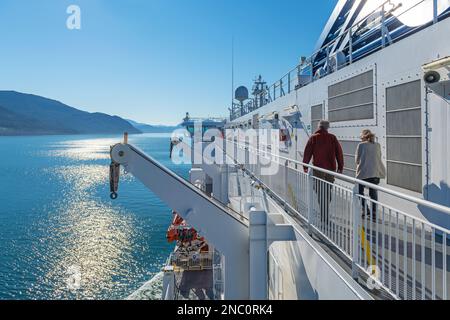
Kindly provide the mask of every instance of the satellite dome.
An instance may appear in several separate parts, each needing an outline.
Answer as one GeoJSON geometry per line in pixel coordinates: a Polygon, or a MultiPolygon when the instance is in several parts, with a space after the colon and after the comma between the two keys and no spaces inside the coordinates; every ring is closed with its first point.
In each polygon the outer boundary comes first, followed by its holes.
{"type": "Polygon", "coordinates": [[[248,90],[245,86],[241,86],[237,88],[235,92],[235,99],[241,102],[241,103],[249,98],[249,94],[248,90]]]}

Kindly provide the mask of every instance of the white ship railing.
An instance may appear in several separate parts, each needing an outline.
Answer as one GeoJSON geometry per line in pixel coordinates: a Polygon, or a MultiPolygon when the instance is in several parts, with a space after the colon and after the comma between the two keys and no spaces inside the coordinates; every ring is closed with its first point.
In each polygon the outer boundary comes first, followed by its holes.
{"type": "Polygon", "coordinates": [[[322,236],[343,254],[352,264],[352,272],[356,279],[361,272],[369,278],[368,285],[370,289],[382,288],[396,299],[448,299],[449,281],[448,263],[449,257],[449,230],[396,208],[397,203],[404,202],[417,208],[417,206],[442,213],[450,217],[450,208],[347,176],[326,170],[246,145],[227,140],[226,145],[227,154],[235,159],[246,159],[245,163],[239,163],[242,169],[264,185],[267,192],[277,199],[279,203],[306,223],[310,231],[322,236]],[[359,195],[358,185],[374,189],[391,197],[396,205],[389,205],[380,201],[374,201],[363,195],[359,195]],[[279,164],[279,173],[275,176],[261,176],[261,161],[250,162],[251,157],[258,159],[263,158],[279,164]],[[336,181],[332,183],[313,176],[314,171],[325,173],[333,177],[336,181]],[[303,167],[308,168],[308,174],[303,171],[303,167]],[[366,206],[361,206],[364,199],[366,206]]]}
{"type": "MultiPolygon", "coordinates": [[[[230,120],[234,120],[296,90],[328,75],[335,71],[351,64],[355,61],[364,58],[385,47],[390,43],[400,39],[402,39],[415,32],[424,26],[413,27],[406,32],[396,36],[395,30],[391,33],[389,27],[393,27],[397,20],[396,18],[409,13],[420,5],[431,0],[423,0],[418,2],[409,8],[394,16],[392,13],[401,8],[401,5],[395,6],[388,0],[387,0],[373,11],[363,18],[349,27],[333,40],[316,51],[302,63],[298,65],[270,86],[266,87],[263,92],[241,108],[238,104],[232,108],[230,115],[230,120]],[[333,47],[338,43],[348,37],[349,41],[341,52],[348,52],[345,56],[345,62],[333,69],[330,64],[332,58],[331,53],[333,47]],[[357,29],[364,24],[368,24],[371,28],[362,32],[357,29]],[[320,61],[316,61],[317,55],[326,51],[325,57],[320,61]],[[322,71],[322,73],[314,74],[318,66],[326,66],[322,71]],[[359,32],[362,35],[353,43],[353,35],[359,32]],[[381,38],[372,39],[373,33],[381,33],[381,38]],[[355,50],[358,44],[365,44],[362,48],[355,50]],[[374,14],[380,11],[380,15],[375,19],[374,14]],[[389,9],[388,6],[394,6],[389,9]]],[[[433,23],[437,23],[439,18],[438,13],[438,1],[433,0],[433,23]]],[[[448,11],[442,15],[442,19],[448,16],[448,11]]]]}
{"type": "Polygon", "coordinates": [[[213,270],[213,258],[214,252],[196,252],[188,254],[177,252],[172,252],[169,258],[169,265],[179,268],[185,271],[192,271],[209,270],[213,270]]]}

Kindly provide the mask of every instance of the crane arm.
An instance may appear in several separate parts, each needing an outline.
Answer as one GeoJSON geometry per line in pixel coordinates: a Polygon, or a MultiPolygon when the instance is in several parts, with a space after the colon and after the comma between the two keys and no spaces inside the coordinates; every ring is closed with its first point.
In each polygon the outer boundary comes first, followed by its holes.
{"type": "MultiPolygon", "coordinates": [[[[247,218],[205,194],[199,189],[176,174],[134,146],[124,143],[120,143],[111,147],[112,167],[111,165],[112,179],[116,177],[118,182],[118,175],[113,173],[121,165],[130,173],[156,194],[161,200],[174,210],[222,253],[226,256],[225,281],[231,285],[227,287],[227,296],[231,299],[248,299],[248,291],[249,267],[248,263],[249,224],[247,218]]],[[[112,182],[111,187],[116,187],[112,192],[117,192],[117,183],[112,182]]]]}

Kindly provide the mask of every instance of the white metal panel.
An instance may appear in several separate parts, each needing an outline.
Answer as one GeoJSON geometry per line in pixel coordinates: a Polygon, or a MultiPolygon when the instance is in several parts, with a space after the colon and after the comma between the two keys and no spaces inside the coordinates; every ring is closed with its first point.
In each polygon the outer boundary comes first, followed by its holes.
{"type": "MultiPolygon", "coordinates": [[[[427,94],[429,117],[429,124],[428,129],[429,143],[428,148],[430,149],[428,155],[424,160],[428,167],[428,177],[426,185],[426,196],[427,200],[438,203],[443,205],[450,206],[450,122],[450,106],[449,102],[444,100],[435,94],[431,92],[427,94]]],[[[422,211],[426,218],[435,223],[450,229],[450,219],[446,216],[442,215],[435,211],[423,210],[422,211]]]]}

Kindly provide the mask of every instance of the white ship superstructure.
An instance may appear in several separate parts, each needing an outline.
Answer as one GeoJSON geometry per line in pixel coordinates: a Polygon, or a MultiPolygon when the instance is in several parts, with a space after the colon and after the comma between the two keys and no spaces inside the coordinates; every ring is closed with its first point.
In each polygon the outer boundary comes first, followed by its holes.
{"type": "Polygon", "coordinates": [[[163,271],[163,299],[449,299],[450,171],[450,141],[449,136],[450,112],[450,44],[447,40],[450,29],[450,0],[380,1],[340,0],[321,36],[314,54],[308,58],[302,58],[300,64],[270,87],[258,76],[250,99],[246,87],[238,88],[229,121],[213,119],[198,121],[187,116],[183,123],[187,130],[182,138],[174,139],[171,150],[177,155],[183,149],[193,162],[189,181],[184,180],[126,141],[112,147],[112,192],[116,192],[120,165],[139,179],[177,213],[192,230],[207,242],[207,249],[174,252],[163,271]],[[331,132],[336,135],[343,147],[345,166],[343,175],[302,163],[304,146],[322,118],[331,121],[331,132]],[[375,133],[382,148],[387,177],[378,187],[355,179],[355,151],[362,129],[370,129],[375,133]],[[375,201],[358,193],[358,184],[377,189],[380,196],[374,212],[361,205],[363,197],[370,205],[375,201]],[[322,180],[312,174],[313,169],[334,175],[335,183],[322,180]],[[213,161],[205,161],[204,154],[210,154],[213,161]]]}

